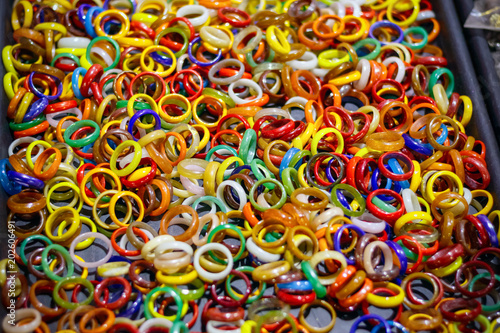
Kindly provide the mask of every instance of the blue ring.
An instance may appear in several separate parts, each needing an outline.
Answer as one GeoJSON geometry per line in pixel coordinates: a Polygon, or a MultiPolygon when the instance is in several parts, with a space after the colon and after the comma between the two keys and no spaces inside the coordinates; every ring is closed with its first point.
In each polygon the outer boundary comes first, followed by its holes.
{"type": "Polygon", "coordinates": [[[491,246],[495,247],[499,247],[499,242],[497,234],[493,225],[486,215],[482,214],[478,214],[477,216],[479,220],[486,230],[488,234],[490,240],[491,246]]]}
{"type": "Polygon", "coordinates": [[[312,284],[307,280],[302,280],[298,281],[294,281],[286,283],[280,283],[276,286],[280,289],[290,289],[296,291],[309,291],[313,289],[312,284]]]}
{"type": "Polygon", "coordinates": [[[421,142],[421,140],[415,139],[411,137],[407,134],[402,134],[403,138],[405,142],[405,145],[410,149],[418,153],[423,155],[428,156],[432,155],[433,149],[430,149],[421,142]]]}
{"type": "Polygon", "coordinates": [[[103,12],[104,10],[105,9],[96,6],[92,6],[87,12],[84,23],[85,29],[88,35],[89,35],[93,38],[94,38],[98,37],[95,31],[94,26],[94,18],[95,20],[94,14],[98,14],[96,16],[103,12]]]}
{"type": "Polygon", "coordinates": [[[17,183],[10,180],[7,175],[7,166],[11,169],[13,169],[8,159],[4,158],[4,159],[0,160],[0,182],[6,193],[12,196],[22,191],[22,189],[21,185],[17,183]]]}
{"type": "Polygon", "coordinates": [[[82,94],[79,87],[79,76],[85,76],[87,72],[86,68],[80,67],[79,67],[73,72],[72,77],[72,89],[74,94],[77,99],[84,100],[85,98],[82,94]]]}
{"type": "Polygon", "coordinates": [[[14,181],[23,186],[31,188],[34,188],[38,190],[42,190],[45,185],[43,181],[31,176],[20,173],[15,171],[10,170],[6,172],[8,177],[11,181],[14,181]]]}
{"type": "Polygon", "coordinates": [[[292,159],[300,150],[294,147],[289,149],[282,159],[279,169],[279,176],[281,177],[283,170],[290,166],[289,165],[292,159]]]}
{"type": "Polygon", "coordinates": [[[367,314],[369,315],[364,315],[360,317],[353,323],[349,332],[350,333],[355,333],[360,323],[370,319],[374,319],[379,321],[380,322],[384,325],[386,329],[386,333],[391,333],[391,328],[387,321],[382,317],[378,315],[374,314],[367,314]]]}
{"type": "MultiPolygon", "coordinates": [[[[40,92],[34,85],[33,80],[33,76],[39,72],[31,72],[28,78],[28,86],[30,90],[34,95],[40,99],[45,98],[51,101],[58,99],[61,95],[63,90],[63,85],[61,81],[57,78],[54,76],[46,74],[44,74],[59,81],[59,82],[56,95],[46,95],[40,92]]],[[[44,73],[39,73],[42,74],[44,73]]]]}
{"type": "MultiPolygon", "coordinates": [[[[404,171],[401,166],[395,158],[390,158],[388,162],[389,166],[390,169],[393,173],[401,175],[404,174],[404,171]]],[[[403,181],[395,181],[395,183],[400,183],[398,184],[402,187],[400,188],[406,189],[410,188],[410,184],[407,179],[403,181]]]]}

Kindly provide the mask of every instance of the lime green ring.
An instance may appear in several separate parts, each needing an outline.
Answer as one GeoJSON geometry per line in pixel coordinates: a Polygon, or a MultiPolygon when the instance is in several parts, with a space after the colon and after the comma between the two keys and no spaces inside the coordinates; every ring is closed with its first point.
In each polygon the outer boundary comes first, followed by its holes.
{"type": "MultiPolygon", "coordinates": [[[[235,294],[235,293],[231,287],[231,281],[233,277],[235,276],[230,274],[227,278],[225,284],[226,291],[231,298],[237,301],[238,301],[243,298],[239,296],[235,294]]],[[[259,282],[260,291],[258,295],[252,296],[247,299],[246,304],[249,304],[259,299],[263,296],[265,291],[267,288],[267,283],[262,281],[259,282]]],[[[237,271],[245,273],[249,273],[253,272],[255,268],[250,266],[241,266],[235,269],[237,270],[237,271]]]]}
{"type": "Polygon", "coordinates": [[[428,42],[428,35],[427,31],[423,28],[419,26],[414,26],[416,27],[410,27],[404,31],[404,38],[408,36],[410,34],[418,34],[422,36],[422,40],[418,43],[415,43],[415,44],[407,42],[403,39],[402,44],[412,50],[419,50],[426,46],[428,42]]]}
{"type": "MultiPolygon", "coordinates": [[[[205,291],[205,283],[200,279],[198,278],[189,284],[191,284],[198,288],[196,289],[189,289],[175,288],[177,289],[182,300],[187,302],[188,301],[192,301],[200,299],[204,295],[205,291]]],[[[175,273],[170,275],[174,276],[180,276],[185,274],[183,273],[175,273]]],[[[170,285],[166,285],[171,287],[175,287],[177,286],[170,285]]]]}
{"type": "Polygon", "coordinates": [[[301,160],[306,157],[311,157],[312,155],[311,151],[307,150],[302,150],[300,151],[294,155],[290,161],[289,166],[295,168],[297,171],[299,168],[303,163],[301,160]],[[299,164],[297,163],[302,162],[299,164]]]}
{"type": "Polygon", "coordinates": [[[234,108],[236,104],[235,103],[228,95],[220,91],[216,90],[212,88],[204,88],[202,92],[202,95],[204,95],[216,98],[221,100],[230,108],[234,108]]]}
{"type": "MultiPolygon", "coordinates": [[[[260,180],[269,179],[275,179],[275,175],[268,170],[267,167],[263,161],[259,159],[253,159],[251,163],[250,164],[251,170],[255,177],[260,181],[260,180]]],[[[275,187],[274,183],[268,184],[270,183],[265,183],[264,185],[267,189],[271,190],[275,188],[275,187]]]]}
{"type": "Polygon", "coordinates": [[[286,192],[288,196],[291,196],[293,192],[297,188],[301,188],[298,176],[298,171],[292,167],[288,167],[283,170],[281,177],[282,182],[285,188],[286,192]],[[294,185],[294,181],[297,186],[296,188],[294,185]]]}
{"type": "Polygon", "coordinates": [[[100,37],[95,38],[91,41],[87,47],[86,52],[86,58],[88,62],[92,65],[94,65],[93,64],[90,57],[93,45],[100,41],[106,41],[112,44],[112,45],[115,49],[115,59],[113,63],[108,67],[104,68],[104,71],[107,71],[116,67],[118,64],[121,56],[120,47],[116,41],[108,37],[104,36],[100,36],[100,37]]]}
{"type": "MultiPolygon", "coordinates": [[[[274,317],[282,317],[283,315],[283,311],[279,310],[273,310],[268,312],[261,316],[258,316],[257,323],[254,332],[260,332],[264,322],[269,318],[274,317]]],[[[286,317],[285,318],[286,320],[290,325],[292,329],[292,333],[298,333],[297,327],[295,322],[292,318],[289,313],[286,313],[286,317]]]]}
{"type": "Polygon", "coordinates": [[[159,317],[159,318],[163,317],[154,309],[154,305],[150,298],[157,298],[160,293],[166,293],[170,294],[173,298],[177,306],[177,311],[175,321],[179,320],[181,317],[183,302],[176,288],[169,287],[165,286],[166,287],[157,287],[150,291],[146,296],[144,303],[145,304],[144,308],[144,312],[146,319],[150,319],[154,317],[159,317]]]}
{"type": "MultiPolygon", "coordinates": [[[[244,252],[245,248],[245,239],[242,233],[237,227],[232,224],[223,224],[225,225],[220,225],[213,229],[210,233],[207,239],[207,243],[211,243],[215,235],[216,234],[221,231],[225,230],[230,229],[236,232],[237,233],[240,240],[240,247],[238,253],[233,257],[233,261],[236,261],[240,259],[244,252]]],[[[208,253],[212,259],[213,259],[218,263],[222,264],[227,265],[227,261],[223,259],[218,258],[213,252],[214,251],[208,251],[208,253]]]]}
{"type": "Polygon", "coordinates": [[[379,56],[381,49],[381,45],[379,41],[375,39],[371,38],[368,38],[361,40],[354,44],[353,47],[355,51],[367,45],[375,45],[375,48],[368,54],[364,56],[360,56],[359,59],[373,60],[377,58],[379,56]]]}
{"type": "MultiPolygon", "coordinates": [[[[188,36],[187,36],[185,31],[179,28],[175,27],[170,27],[166,29],[157,34],[154,40],[154,45],[159,45],[160,41],[160,39],[164,37],[166,35],[172,32],[177,33],[182,36],[184,42],[183,46],[179,51],[174,54],[176,58],[178,58],[184,54],[185,54],[187,50],[189,45],[189,41],[188,36]]],[[[165,54],[161,52],[157,52],[159,53],[164,56],[165,56],[165,54]]]]}
{"type": "Polygon", "coordinates": [[[304,274],[307,279],[312,285],[314,291],[315,291],[317,298],[323,298],[327,295],[327,290],[325,286],[323,286],[320,282],[317,274],[312,267],[308,261],[304,261],[301,263],[301,267],[304,274]]]}
{"type": "Polygon", "coordinates": [[[454,90],[455,84],[454,75],[449,69],[442,67],[437,69],[430,75],[429,82],[429,91],[432,99],[433,98],[434,98],[433,90],[432,88],[436,85],[439,78],[443,75],[447,75],[449,79],[449,81],[448,85],[446,89],[446,93],[449,100],[454,90]]]}
{"type": "Polygon", "coordinates": [[[63,277],[57,275],[52,271],[51,271],[49,267],[48,256],[50,251],[53,250],[58,251],[63,257],[66,262],[67,276],[72,276],[74,272],[74,263],[71,257],[69,252],[62,246],[58,244],[49,244],[43,251],[41,255],[41,260],[42,268],[46,276],[52,280],[56,281],[60,281],[63,277]]]}
{"type": "Polygon", "coordinates": [[[365,212],[366,206],[366,201],[358,190],[354,187],[350,185],[340,183],[333,187],[331,194],[331,200],[337,207],[341,208],[345,215],[353,217],[361,216],[365,212]],[[342,190],[346,191],[358,202],[359,206],[359,210],[353,211],[346,208],[340,202],[337,195],[337,190],[342,190]]]}
{"type": "MultiPolygon", "coordinates": [[[[487,317],[484,317],[486,316],[480,314],[472,321],[476,321],[485,329],[481,332],[486,333],[490,333],[491,331],[491,324],[487,317]]],[[[460,331],[458,326],[458,322],[453,322],[453,327],[455,331],[455,333],[460,333],[463,331],[460,331]]]]}
{"type": "Polygon", "coordinates": [[[19,123],[19,124],[13,122],[9,122],[9,128],[13,131],[21,131],[29,129],[40,124],[46,120],[45,114],[41,114],[36,118],[28,122],[19,123]]]}
{"type": "Polygon", "coordinates": [[[59,53],[61,54],[57,54],[53,59],[50,65],[50,66],[54,67],[56,61],[60,58],[69,58],[74,61],[77,65],[79,67],[81,67],[79,58],[73,54],[69,53],[59,53]]]}
{"type": "Polygon", "coordinates": [[[274,179],[270,178],[263,178],[265,179],[258,180],[252,187],[249,194],[249,198],[251,203],[254,208],[260,211],[265,211],[269,209],[278,209],[282,207],[285,203],[287,198],[287,196],[285,188],[282,183],[274,179]],[[269,208],[263,207],[256,203],[254,199],[254,195],[255,191],[261,184],[265,184],[266,183],[271,183],[276,185],[280,188],[281,192],[281,197],[279,201],[274,205],[269,208]]]}
{"type": "Polygon", "coordinates": [[[79,306],[86,305],[90,304],[93,300],[94,296],[94,287],[90,281],[86,279],[80,277],[72,276],[67,276],[58,281],[54,287],[53,292],[53,298],[56,303],[60,306],[66,309],[73,310],[79,307],[79,306]],[[75,303],[63,300],[59,295],[59,291],[63,286],[68,284],[79,284],[84,286],[88,289],[89,295],[83,302],[75,303]]]}

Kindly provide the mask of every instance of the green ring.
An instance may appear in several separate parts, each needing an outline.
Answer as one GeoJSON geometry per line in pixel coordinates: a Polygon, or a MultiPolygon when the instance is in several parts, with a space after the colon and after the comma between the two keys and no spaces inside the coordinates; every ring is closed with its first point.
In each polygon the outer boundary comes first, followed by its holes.
{"type": "Polygon", "coordinates": [[[368,38],[361,40],[354,44],[353,47],[355,51],[367,45],[375,45],[375,48],[368,54],[364,56],[359,57],[359,59],[373,60],[377,58],[379,56],[381,48],[381,45],[379,41],[375,39],[371,38],[368,38]]]}
{"type": "Polygon", "coordinates": [[[90,57],[92,46],[96,43],[103,40],[107,41],[112,44],[115,49],[115,54],[116,54],[114,62],[108,67],[103,69],[105,71],[115,68],[118,64],[120,59],[121,51],[120,53],[120,48],[117,42],[114,40],[108,37],[104,36],[102,36],[92,39],[92,40],[87,47],[86,52],[86,58],[89,63],[89,64],[93,65],[93,63],[90,57]]]}
{"type": "MultiPolygon", "coordinates": [[[[236,261],[240,259],[245,249],[245,239],[241,231],[236,227],[232,224],[224,224],[218,226],[212,230],[208,236],[207,241],[207,243],[211,243],[213,238],[215,234],[222,230],[230,229],[234,231],[238,234],[238,236],[240,239],[240,248],[237,254],[233,257],[233,261],[236,261]]],[[[227,261],[219,258],[210,250],[208,253],[210,256],[212,258],[217,262],[221,264],[227,265],[227,261]]]]}
{"type": "Polygon", "coordinates": [[[216,151],[225,149],[229,151],[233,156],[238,157],[238,155],[237,151],[233,148],[229,146],[225,145],[218,145],[212,148],[208,151],[205,159],[206,161],[210,161],[210,159],[212,156],[216,151]]]}
{"type": "MultiPolygon", "coordinates": [[[[478,280],[484,278],[484,277],[488,277],[491,275],[487,272],[476,275],[472,278],[468,286],[468,290],[472,292],[473,290],[474,285],[478,280]]],[[[500,301],[499,303],[492,305],[488,306],[486,305],[482,305],[482,311],[485,312],[495,312],[499,310],[500,310],[500,301]]],[[[500,275],[495,275],[495,279],[500,282],[500,275]]]]}
{"type": "Polygon", "coordinates": [[[66,143],[74,148],[79,148],[84,147],[94,142],[99,138],[100,134],[100,129],[99,125],[95,122],[86,118],[85,120],[81,120],[74,123],[69,126],[65,131],[63,136],[66,143]],[[89,126],[94,128],[94,132],[85,138],[74,140],[71,139],[71,135],[81,128],[86,127],[84,126],[89,126]]]}
{"type": "MultiPolygon", "coordinates": [[[[226,291],[230,297],[237,301],[238,301],[243,297],[240,297],[236,295],[231,287],[231,281],[234,276],[234,275],[229,274],[227,278],[225,283],[226,289],[226,291]]],[[[249,304],[259,299],[263,296],[266,289],[267,289],[267,285],[266,282],[262,282],[262,286],[261,290],[259,294],[248,298],[245,304],[249,304]]],[[[253,272],[255,268],[250,266],[241,266],[235,269],[237,270],[237,271],[245,273],[249,273],[253,272]]]]}
{"type": "Polygon", "coordinates": [[[90,281],[86,279],[80,277],[72,276],[67,276],[58,281],[54,287],[53,292],[53,298],[56,303],[60,306],[70,310],[73,310],[82,305],[87,305],[91,303],[94,297],[94,287],[90,281]],[[63,300],[59,295],[59,291],[64,285],[73,283],[80,284],[84,286],[88,289],[89,293],[89,297],[83,301],[79,303],[75,303],[63,300]]]}
{"type": "Polygon", "coordinates": [[[434,95],[432,89],[436,84],[438,80],[441,76],[445,74],[447,75],[449,79],[449,83],[446,89],[446,93],[449,100],[454,90],[455,82],[453,73],[448,69],[443,67],[440,68],[436,69],[430,76],[429,83],[428,85],[431,98],[434,98],[434,95]]]}
{"type": "Polygon", "coordinates": [[[78,67],[81,67],[79,58],[73,54],[69,53],[63,53],[56,55],[53,59],[50,65],[53,67],[54,67],[54,65],[57,60],[58,59],[62,57],[70,58],[72,60],[76,63],[78,67]]]}
{"type": "Polygon", "coordinates": [[[320,282],[317,274],[311,266],[309,262],[308,261],[304,261],[301,263],[301,267],[304,274],[307,279],[311,283],[316,294],[317,298],[323,298],[327,295],[327,290],[325,286],[323,286],[320,282]]]}
{"type": "Polygon", "coordinates": [[[189,329],[185,323],[183,321],[179,320],[175,320],[172,324],[172,325],[169,332],[174,333],[189,333],[189,329]]]}
{"type": "Polygon", "coordinates": [[[239,152],[239,156],[246,164],[250,164],[254,158],[256,153],[257,139],[257,134],[252,128],[246,130],[241,141],[239,152]]]}
{"type": "Polygon", "coordinates": [[[380,199],[376,196],[375,195],[372,199],[372,203],[377,207],[384,211],[389,213],[393,213],[397,211],[397,210],[398,209],[393,206],[380,199]]]}
{"type": "Polygon", "coordinates": [[[404,33],[404,37],[406,37],[410,34],[418,34],[423,36],[422,41],[419,41],[421,42],[415,44],[407,42],[406,42],[403,37],[403,40],[401,44],[411,49],[412,50],[419,50],[426,46],[428,41],[428,35],[427,31],[423,28],[419,26],[413,26],[415,27],[410,27],[405,30],[404,33]]]}
{"type": "Polygon", "coordinates": [[[150,319],[154,317],[153,316],[149,309],[149,304],[153,295],[157,293],[169,293],[173,298],[177,306],[177,311],[175,321],[179,320],[181,318],[181,314],[183,305],[183,302],[178,292],[175,288],[169,287],[156,287],[147,294],[144,303],[144,312],[146,319],[150,319]]]}
{"type": "MultiPolygon", "coordinates": [[[[47,237],[43,235],[38,234],[34,234],[29,236],[22,241],[20,248],[20,253],[19,255],[21,259],[25,266],[27,266],[28,262],[25,253],[25,248],[28,242],[32,241],[33,240],[39,240],[43,241],[47,243],[47,246],[53,244],[53,242],[47,237]]],[[[43,266],[39,265],[38,266],[34,266],[37,270],[41,271],[43,266]]]]}
{"type": "Polygon", "coordinates": [[[215,197],[209,196],[205,196],[198,198],[192,205],[191,207],[196,210],[199,203],[206,201],[210,201],[214,203],[225,213],[227,213],[227,209],[224,203],[219,199],[215,197]]]}
{"type": "Polygon", "coordinates": [[[42,267],[44,272],[46,276],[52,280],[56,281],[60,281],[63,277],[59,276],[49,269],[48,257],[50,250],[55,250],[61,253],[66,262],[67,272],[67,276],[72,276],[74,272],[74,263],[71,257],[69,252],[62,246],[58,244],[52,244],[47,246],[42,253],[41,258],[42,267]]]}
{"type": "Polygon", "coordinates": [[[265,211],[269,209],[279,209],[285,204],[287,197],[286,191],[284,185],[280,182],[274,179],[270,178],[263,178],[265,179],[258,180],[252,187],[249,194],[249,198],[251,203],[254,208],[260,211],[265,211]],[[254,199],[254,193],[257,187],[263,184],[268,183],[266,182],[270,182],[276,185],[280,188],[281,192],[281,197],[279,201],[274,205],[269,208],[263,207],[257,204],[254,199]]]}
{"type": "MultiPolygon", "coordinates": [[[[260,180],[269,179],[275,179],[275,175],[268,170],[267,167],[263,161],[259,159],[253,159],[251,163],[250,164],[251,170],[256,178],[260,181],[260,180]]],[[[264,185],[267,189],[271,190],[275,188],[275,184],[264,184],[264,185]]]]}
{"type": "Polygon", "coordinates": [[[19,124],[13,122],[9,122],[9,126],[12,131],[21,131],[29,129],[40,124],[46,120],[46,118],[44,114],[43,113],[36,118],[28,122],[19,123],[19,124]]]}
{"type": "Polygon", "coordinates": [[[341,208],[345,215],[353,217],[361,216],[364,212],[366,208],[366,201],[358,190],[354,187],[350,185],[340,183],[333,187],[331,194],[331,200],[337,207],[341,208]],[[344,190],[351,194],[355,200],[359,203],[361,209],[354,211],[350,210],[344,207],[340,202],[337,195],[336,189],[344,190]]]}

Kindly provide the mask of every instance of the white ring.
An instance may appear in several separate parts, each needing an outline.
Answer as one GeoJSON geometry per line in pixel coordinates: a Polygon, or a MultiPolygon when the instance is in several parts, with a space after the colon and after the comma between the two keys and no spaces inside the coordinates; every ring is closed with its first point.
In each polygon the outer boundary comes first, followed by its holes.
{"type": "MultiPolygon", "coordinates": [[[[360,5],[360,4],[355,1],[345,0],[341,0],[340,2],[346,7],[352,7],[353,12],[351,15],[356,17],[360,17],[362,15],[362,11],[360,5]]],[[[364,2],[363,0],[362,2],[364,2]]]]}
{"type": "Polygon", "coordinates": [[[17,323],[23,319],[33,317],[33,319],[30,323],[20,326],[14,326],[9,323],[10,318],[9,314],[5,316],[2,322],[2,327],[5,333],[29,333],[33,331],[40,326],[42,320],[41,315],[37,310],[29,308],[22,308],[20,309],[14,310],[14,321],[17,323]]]}
{"type": "Polygon", "coordinates": [[[392,63],[396,63],[398,67],[398,71],[395,79],[394,80],[400,83],[402,82],[404,78],[406,73],[405,66],[403,62],[400,58],[396,57],[389,57],[382,62],[386,67],[390,64],[392,63]]]}
{"type": "Polygon", "coordinates": [[[317,56],[313,53],[309,51],[306,51],[300,58],[286,62],[286,63],[294,69],[310,70],[316,68],[318,64],[318,60],[317,56]]]}
{"type": "Polygon", "coordinates": [[[265,108],[260,110],[256,113],[254,117],[255,121],[265,116],[281,116],[287,119],[291,119],[291,116],[289,112],[281,109],[279,108],[265,108]]]}
{"type": "Polygon", "coordinates": [[[392,251],[386,243],[377,240],[370,243],[366,246],[363,255],[363,267],[367,274],[375,274],[376,272],[372,266],[371,259],[372,259],[370,253],[372,252],[372,248],[377,247],[382,251],[384,258],[384,264],[382,270],[387,272],[393,268],[393,262],[392,251]]]}
{"type": "Polygon", "coordinates": [[[218,186],[216,194],[217,198],[219,199],[225,204],[228,211],[231,211],[232,209],[227,203],[224,197],[224,193],[223,192],[226,186],[229,186],[236,190],[240,202],[239,204],[238,211],[242,211],[244,207],[247,202],[247,197],[246,193],[241,185],[237,182],[233,180],[225,180],[218,186]]]}
{"type": "Polygon", "coordinates": [[[151,239],[146,243],[144,245],[142,249],[141,250],[141,254],[144,259],[148,261],[153,261],[155,257],[154,250],[157,246],[164,242],[171,242],[175,240],[172,236],[168,235],[161,235],[151,239]]]}
{"type": "Polygon", "coordinates": [[[368,83],[370,77],[371,71],[371,67],[369,61],[365,59],[362,59],[358,62],[356,70],[361,72],[361,77],[358,81],[354,82],[354,88],[358,90],[362,90],[365,89],[368,83]]]}
{"type": "Polygon", "coordinates": [[[336,2],[332,4],[331,3],[330,7],[334,12],[334,14],[342,18],[346,15],[346,10],[345,5],[340,2],[336,2]]]}
{"type": "Polygon", "coordinates": [[[166,327],[170,329],[171,328],[173,323],[169,320],[165,318],[153,318],[146,320],[139,328],[139,333],[145,333],[151,328],[157,326],[161,326],[166,327]]]}
{"type": "Polygon", "coordinates": [[[219,243],[208,243],[197,249],[194,254],[193,265],[199,276],[208,281],[216,281],[221,280],[227,277],[230,273],[233,267],[233,258],[231,253],[227,247],[219,243]],[[210,250],[214,250],[222,252],[226,256],[227,264],[226,268],[222,271],[218,273],[213,273],[208,271],[201,267],[200,262],[200,258],[203,253],[210,251],[210,250]]]}
{"type": "Polygon", "coordinates": [[[209,14],[208,10],[204,6],[196,5],[186,5],[188,6],[183,6],[178,9],[176,13],[176,17],[185,17],[189,15],[198,14],[199,16],[192,18],[188,18],[188,19],[194,27],[197,27],[202,25],[207,22],[209,18],[209,14]]]}
{"type": "Polygon", "coordinates": [[[385,221],[379,219],[369,213],[364,213],[358,217],[351,217],[351,222],[358,227],[364,231],[370,233],[377,234],[383,232],[385,229],[386,225],[385,221]]]}
{"type": "Polygon", "coordinates": [[[10,156],[14,154],[14,149],[19,145],[25,143],[29,144],[38,140],[33,137],[29,137],[29,136],[27,137],[22,137],[14,140],[9,146],[8,151],[8,155],[10,156]]]}
{"type": "Polygon", "coordinates": [[[425,11],[421,11],[418,13],[416,21],[422,21],[434,18],[436,17],[434,11],[430,10],[423,10],[425,11]]]}
{"type": "Polygon", "coordinates": [[[279,254],[275,254],[268,252],[264,250],[260,247],[255,244],[251,236],[246,241],[246,248],[251,254],[262,262],[269,263],[277,261],[279,261],[281,257],[279,254]]]}
{"type": "Polygon", "coordinates": [[[262,88],[255,82],[249,79],[240,79],[236,81],[231,83],[228,88],[228,93],[231,99],[237,104],[245,104],[251,102],[251,101],[261,99],[263,95],[262,88]],[[245,100],[237,96],[235,92],[234,93],[234,88],[240,86],[244,86],[248,88],[253,89],[256,93],[257,91],[257,96],[254,96],[254,98],[250,100],[245,100]]]}
{"type": "Polygon", "coordinates": [[[241,79],[245,71],[245,68],[242,62],[236,59],[224,59],[216,64],[210,69],[208,74],[210,81],[216,84],[221,85],[226,85],[230,84],[235,81],[241,79]],[[219,70],[229,66],[238,66],[239,70],[237,74],[233,76],[225,78],[219,78],[215,77],[215,76],[219,70]]]}
{"type": "Polygon", "coordinates": [[[81,37],[64,37],[59,40],[57,44],[59,49],[60,48],[79,49],[85,49],[87,48],[91,41],[89,38],[81,37]]]}
{"type": "Polygon", "coordinates": [[[113,248],[111,242],[109,238],[102,234],[97,232],[88,232],[79,235],[72,240],[69,251],[72,258],[75,263],[76,264],[83,268],[95,268],[103,264],[108,262],[111,257],[113,253],[113,248]],[[76,245],[80,243],[83,240],[89,238],[98,238],[106,243],[108,247],[108,251],[106,255],[101,259],[95,262],[87,262],[89,261],[84,262],[75,257],[75,251],[76,245]]]}

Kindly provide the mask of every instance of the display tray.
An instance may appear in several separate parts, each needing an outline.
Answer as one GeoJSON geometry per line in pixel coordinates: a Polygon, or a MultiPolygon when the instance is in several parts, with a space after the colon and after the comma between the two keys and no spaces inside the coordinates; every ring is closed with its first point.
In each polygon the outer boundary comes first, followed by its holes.
{"type": "MultiPolygon", "coordinates": [[[[486,160],[491,174],[491,182],[488,190],[494,194],[497,203],[497,195],[500,191],[500,157],[495,132],[500,133],[498,128],[494,130],[492,122],[486,108],[481,92],[480,87],[462,30],[462,26],[460,22],[452,0],[432,1],[437,18],[441,25],[441,32],[437,42],[442,49],[448,61],[448,68],[454,73],[456,82],[455,90],[461,94],[469,96],[473,102],[474,110],[471,122],[467,127],[467,133],[484,142],[487,150],[486,160]]],[[[12,140],[12,136],[9,130],[6,119],[7,106],[9,102],[2,86],[0,90],[0,102],[2,106],[0,110],[0,143],[0,159],[8,156],[8,145],[12,140]]],[[[0,9],[0,19],[4,22],[0,24],[1,47],[8,44],[12,44],[12,29],[10,23],[10,15],[12,8],[12,0],[3,0],[0,9]]],[[[0,258],[7,258],[7,197],[3,190],[0,190],[0,258]]],[[[337,318],[333,333],[347,333],[354,319],[360,315],[357,313],[337,313],[337,318]]],[[[329,317],[323,312],[313,312],[308,318],[311,324],[322,326],[329,317]]],[[[95,251],[83,251],[83,258],[91,260],[101,255],[101,250],[95,251]]],[[[200,319],[191,331],[201,331],[200,319]]],[[[199,304],[201,310],[209,295],[208,292],[199,304]]],[[[1,306],[0,313],[0,320],[5,317],[5,309],[1,306]]],[[[0,75],[2,78],[5,72],[4,67],[0,65],[0,75]]],[[[56,332],[55,325],[50,324],[51,331],[56,332]]],[[[30,273],[30,282],[34,282],[33,277],[30,273]]],[[[297,314],[298,308],[291,313],[297,314]]],[[[152,223],[153,227],[157,227],[157,223],[152,223]]],[[[375,312],[387,314],[387,310],[382,312],[375,312]]],[[[187,320],[192,317],[188,313],[187,320]]]]}
{"type": "MultiPolygon", "coordinates": [[[[500,144],[500,93],[500,79],[495,68],[495,63],[491,54],[489,46],[487,41],[485,32],[480,29],[475,29],[463,28],[463,33],[466,41],[469,47],[471,59],[477,75],[478,86],[482,92],[484,101],[492,121],[492,126],[495,132],[497,140],[500,144]]],[[[473,0],[456,0],[456,6],[460,22],[463,26],[474,5],[473,0]]]]}

